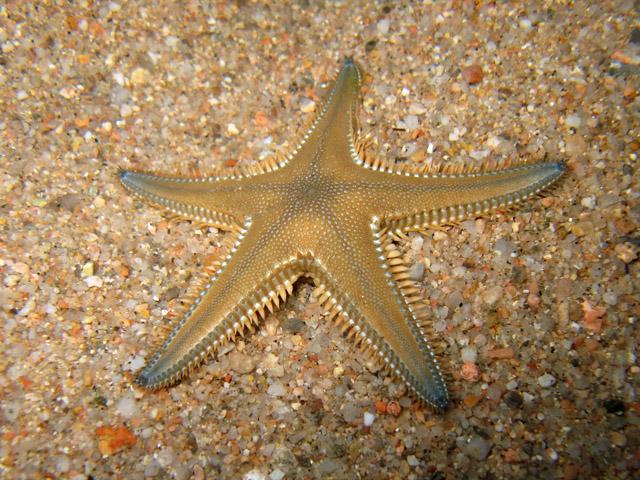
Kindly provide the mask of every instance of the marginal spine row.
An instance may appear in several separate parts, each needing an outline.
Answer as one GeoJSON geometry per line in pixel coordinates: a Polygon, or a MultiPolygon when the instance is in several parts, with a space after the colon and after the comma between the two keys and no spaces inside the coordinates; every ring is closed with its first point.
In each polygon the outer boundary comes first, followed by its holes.
{"type": "MultiPolygon", "coordinates": [[[[293,292],[293,284],[302,274],[295,264],[288,264],[276,268],[274,272],[257,286],[254,291],[249,293],[242,302],[224,316],[222,321],[205,337],[192,348],[183,358],[168,369],[150,377],[143,372],[138,381],[146,388],[159,389],[174,384],[187,375],[227,344],[235,340],[238,335],[244,336],[247,330],[253,331],[254,327],[259,324],[260,320],[266,318],[267,312],[272,312],[293,292]],[[144,383],[139,380],[144,378],[144,383]]],[[[155,365],[165,349],[169,347],[176,334],[184,324],[197,306],[199,299],[197,299],[166,341],[163,346],[149,363],[146,372],[152,372],[155,365]]],[[[208,287],[203,290],[199,297],[203,298],[215,279],[213,277],[208,287]]]]}

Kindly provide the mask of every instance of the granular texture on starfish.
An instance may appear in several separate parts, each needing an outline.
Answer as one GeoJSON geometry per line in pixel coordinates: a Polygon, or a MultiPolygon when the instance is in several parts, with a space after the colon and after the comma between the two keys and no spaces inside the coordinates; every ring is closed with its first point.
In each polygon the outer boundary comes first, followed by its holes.
{"type": "Polygon", "coordinates": [[[429,309],[423,302],[416,282],[409,277],[408,266],[393,241],[394,236],[410,230],[421,230],[492,212],[524,202],[555,182],[565,171],[563,162],[509,162],[476,168],[461,166],[409,167],[367,157],[358,138],[357,117],[358,94],[362,78],[359,67],[349,58],[344,64],[320,112],[297,146],[287,155],[246,168],[217,171],[214,175],[186,178],[131,171],[120,171],[120,180],[134,195],[181,216],[231,231],[232,244],[225,259],[210,268],[209,277],[161,348],[148,362],[136,381],[145,388],[161,388],[175,383],[246,330],[252,328],[291,294],[295,282],[302,276],[310,277],[316,285],[314,295],[342,332],[383,363],[390,372],[402,379],[416,396],[436,409],[444,409],[450,401],[446,386],[428,338],[429,309]]]}

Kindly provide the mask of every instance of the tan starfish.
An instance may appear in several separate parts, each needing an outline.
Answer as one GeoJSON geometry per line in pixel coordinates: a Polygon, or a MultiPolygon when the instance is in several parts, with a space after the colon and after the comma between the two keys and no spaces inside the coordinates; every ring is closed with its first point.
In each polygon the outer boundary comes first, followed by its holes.
{"type": "Polygon", "coordinates": [[[265,309],[272,310],[292,292],[294,282],[303,276],[312,277],[318,301],[350,337],[380,360],[421,399],[438,410],[446,407],[450,398],[438,364],[427,340],[428,311],[392,237],[395,233],[423,229],[488,213],[529,199],[559,178],[565,169],[564,163],[514,163],[477,169],[467,167],[423,168],[402,166],[364,158],[358,137],[356,110],[362,73],[354,61],[346,60],[325,103],[310,129],[290,154],[247,169],[236,169],[201,178],[182,178],[132,171],[120,171],[121,182],[137,196],[189,219],[197,220],[232,232],[234,243],[227,256],[212,272],[209,281],[191,303],[178,324],[138,377],[136,383],[149,388],[159,388],[173,384],[265,316],[265,309]]]}

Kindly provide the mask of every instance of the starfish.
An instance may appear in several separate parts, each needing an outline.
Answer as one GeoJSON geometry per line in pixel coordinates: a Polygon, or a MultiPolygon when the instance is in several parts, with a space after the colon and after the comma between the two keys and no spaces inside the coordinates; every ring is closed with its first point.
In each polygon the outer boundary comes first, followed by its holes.
{"type": "Polygon", "coordinates": [[[557,180],[565,170],[564,162],[506,162],[478,168],[466,166],[414,167],[369,158],[359,137],[357,110],[362,73],[355,61],[346,59],[323,106],[308,130],[289,154],[271,158],[253,167],[220,170],[211,175],[189,178],[134,171],[120,171],[119,176],[125,187],[138,197],[183,217],[230,231],[232,240],[228,255],[211,269],[200,292],[190,301],[181,318],[157,353],[150,359],[136,380],[140,386],[155,389],[171,386],[259,322],[292,293],[294,283],[301,277],[310,277],[315,285],[314,296],[341,331],[376,358],[423,402],[440,411],[450,403],[446,384],[430,343],[428,308],[394,239],[408,231],[419,231],[467,218],[487,215],[530,199],[557,180]]]}

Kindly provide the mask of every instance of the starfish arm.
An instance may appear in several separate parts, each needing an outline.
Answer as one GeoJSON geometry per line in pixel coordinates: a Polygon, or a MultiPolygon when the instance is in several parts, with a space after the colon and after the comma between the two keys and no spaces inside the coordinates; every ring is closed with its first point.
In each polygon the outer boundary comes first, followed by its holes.
{"type": "Polygon", "coordinates": [[[372,197],[375,213],[383,215],[385,219],[393,224],[393,229],[418,230],[479,215],[489,214],[500,208],[506,208],[521,203],[555,183],[565,173],[566,165],[561,162],[545,162],[521,165],[494,171],[458,174],[444,174],[425,176],[402,176],[396,173],[370,172],[378,177],[377,181],[372,183],[372,197]]]}
{"type": "MultiPolygon", "coordinates": [[[[269,191],[262,185],[251,182],[250,177],[237,176],[219,177],[185,178],[164,176],[150,173],[123,170],[118,173],[122,184],[130,191],[138,197],[150,203],[164,208],[182,217],[203,222],[227,230],[234,230],[241,223],[241,219],[250,214],[255,205],[253,201],[256,197],[257,190],[261,190],[260,194],[263,198],[269,196],[269,191]]],[[[264,181],[268,175],[261,175],[260,178],[264,181]]]]}
{"type": "Polygon", "coordinates": [[[420,302],[414,282],[408,279],[406,266],[401,262],[400,254],[380,227],[377,219],[370,225],[364,225],[358,235],[338,231],[336,237],[342,237],[343,241],[335,240],[341,247],[328,247],[326,252],[319,250],[316,263],[308,270],[317,286],[316,293],[322,306],[342,325],[342,331],[352,337],[361,346],[379,360],[395,375],[402,379],[418,397],[437,410],[445,409],[449,400],[447,389],[436,358],[427,340],[427,333],[423,328],[423,321],[426,316],[426,309],[420,302]],[[362,242],[362,235],[369,240],[362,242]]]}
{"type": "Polygon", "coordinates": [[[243,238],[247,234],[248,223],[237,236],[235,245],[228,257],[221,265],[219,270],[206,283],[201,291],[192,301],[185,314],[161,347],[147,364],[136,380],[141,387],[156,389],[174,384],[193,370],[228,343],[234,341],[238,334],[243,335],[245,330],[253,328],[265,314],[266,309],[271,311],[292,292],[293,284],[302,273],[298,259],[294,257],[268,265],[255,259],[256,241],[243,238]]]}

